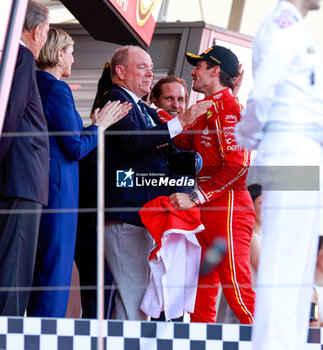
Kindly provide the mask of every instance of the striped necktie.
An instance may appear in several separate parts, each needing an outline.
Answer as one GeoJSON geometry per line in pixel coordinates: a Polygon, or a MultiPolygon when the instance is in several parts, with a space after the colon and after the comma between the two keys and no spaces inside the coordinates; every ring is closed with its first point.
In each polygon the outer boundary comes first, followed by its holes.
{"type": "Polygon", "coordinates": [[[145,104],[141,99],[140,101],[139,99],[138,104],[142,112],[143,117],[146,125],[148,128],[152,128],[153,127],[151,119],[146,109],[145,104]]]}

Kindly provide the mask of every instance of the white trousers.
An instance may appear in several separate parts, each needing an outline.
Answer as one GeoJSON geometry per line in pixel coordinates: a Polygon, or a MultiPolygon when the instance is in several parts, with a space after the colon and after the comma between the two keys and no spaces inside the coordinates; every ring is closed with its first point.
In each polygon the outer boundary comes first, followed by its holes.
{"type": "Polygon", "coordinates": [[[297,175],[287,167],[281,169],[273,175],[271,166],[321,166],[322,154],[322,149],[320,144],[302,135],[294,133],[268,132],[263,139],[259,147],[257,157],[257,163],[262,166],[267,166],[259,172],[264,187],[262,207],[262,222],[263,244],[258,273],[255,321],[253,332],[253,350],[304,350],[306,346],[309,322],[310,307],[313,285],[319,230],[321,195],[320,190],[298,190],[297,186],[302,187],[304,183],[308,183],[309,187],[319,185],[310,177],[297,175]],[[293,182],[294,190],[287,189],[288,182],[293,182]],[[276,186],[276,190],[267,191],[268,186],[276,186]],[[288,181],[284,183],[287,175],[288,181]]]}

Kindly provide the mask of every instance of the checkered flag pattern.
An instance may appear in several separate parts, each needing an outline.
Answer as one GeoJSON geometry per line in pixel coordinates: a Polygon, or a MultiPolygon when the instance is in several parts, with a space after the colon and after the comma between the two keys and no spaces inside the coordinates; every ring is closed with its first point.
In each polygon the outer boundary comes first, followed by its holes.
{"type": "MultiPolygon", "coordinates": [[[[235,324],[213,324],[157,322],[121,321],[103,320],[104,350],[220,350],[251,350],[251,326],[235,324]]],[[[24,318],[0,317],[0,349],[13,350],[96,350],[99,324],[97,320],[51,319],[45,319],[28,317],[24,318]]],[[[323,328],[311,328],[309,332],[308,343],[305,350],[323,350],[322,339],[323,328]]]]}

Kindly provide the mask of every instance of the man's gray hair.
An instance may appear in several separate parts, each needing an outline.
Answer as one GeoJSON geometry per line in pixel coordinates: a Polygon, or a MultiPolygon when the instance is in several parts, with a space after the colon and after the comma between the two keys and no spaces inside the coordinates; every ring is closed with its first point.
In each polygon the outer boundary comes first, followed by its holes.
{"type": "Polygon", "coordinates": [[[112,78],[116,76],[116,67],[117,65],[121,65],[125,67],[126,68],[128,68],[129,60],[129,52],[130,50],[139,49],[143,50],[140,46],[134,45],[126,45],[116,50],[113,55],[111,59],[111,65],[110,70],[111,68],[111,74],[112,78]]]}
{"type": "Polygon", "coordinates": [[[111,59],[111,73],[112,77],[116,76],[116,67],[117,65],[121,65],[127,68],[128,66],[129,54],[129,50],[132,45],[128,45],[120,48],[115,51],[111,59]]]}
{"type": "Polygon", "coordinates": [[[24,25],[23,27],[23,31],[27,31],[29,32],[31,31],[40,24],[44,23],[48,20],[49,16],[49,12],[47,8],[40,3],[34,0],[29,0],[27,7],[24,25]]]}

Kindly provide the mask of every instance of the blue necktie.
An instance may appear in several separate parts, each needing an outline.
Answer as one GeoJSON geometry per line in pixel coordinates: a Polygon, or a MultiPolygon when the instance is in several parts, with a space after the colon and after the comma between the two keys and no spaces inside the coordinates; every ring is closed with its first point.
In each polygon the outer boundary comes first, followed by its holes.
{"type": "Polygon", "coordinates": [[[153,127],[151,119],[146,109],[145,104],[141,99],[140,101],[139,99],[138,104],[142,112],[146,126],[149,128],[153,127]]]}

